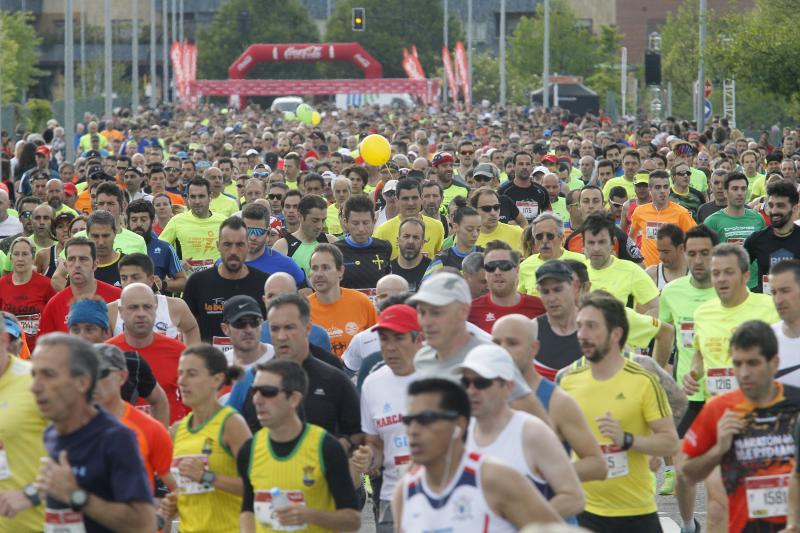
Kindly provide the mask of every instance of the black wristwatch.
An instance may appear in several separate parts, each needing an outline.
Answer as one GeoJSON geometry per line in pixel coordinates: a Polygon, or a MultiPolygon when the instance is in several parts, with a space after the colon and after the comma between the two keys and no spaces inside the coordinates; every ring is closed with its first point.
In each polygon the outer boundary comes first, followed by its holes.
{"type": "Polygon", "coordinates": [[[201,477],[201,483],[202,483],[209,486],[213,486],[214,482],[216,479],[216,474],[213,472],[209,471],[205,471],[201,477]]]}
{"type": "Polygon", "coordinates": [[[624,433],[624,434],[622,446],[621,445],[622,450],[629,450],[633,445],[634,441],[634,437],[631,433],[627,432],[624,433]]]}
{"type": "Polygon", "coordinates": [[[87,492],[81,489],[77,489],[70,494],[69,501],[69,506],[72,511],[76,512],[80,512],[87,505],[89,496],[87,492]]]}
{"type": "Polygon", "coordinates": [[[41,499],[39,495],[38,491],[35,486],[31,482],[23,487],[23,494],[28,498],[34,508],[41,504],[41,499]]]}

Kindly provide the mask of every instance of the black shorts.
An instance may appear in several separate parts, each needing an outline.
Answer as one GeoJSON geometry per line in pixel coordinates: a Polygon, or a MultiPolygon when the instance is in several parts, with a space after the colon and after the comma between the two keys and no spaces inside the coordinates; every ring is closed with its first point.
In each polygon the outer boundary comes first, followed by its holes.
{"type": "Polygon", "coordinates": [[[578,515],[578,522],[581,527],[588,529],[596,533],[662,533],[662,529],[660,523],[657,513],[633,516],[615,517],[607,517],[594,514],[584,511],[578,515]]]}
{"type": "Polygon", "coordinates": [[[677,427],[677,431],[679,438],[683,438],[705,404],[703,401],[689,401],[687,409],[677,427]]]}

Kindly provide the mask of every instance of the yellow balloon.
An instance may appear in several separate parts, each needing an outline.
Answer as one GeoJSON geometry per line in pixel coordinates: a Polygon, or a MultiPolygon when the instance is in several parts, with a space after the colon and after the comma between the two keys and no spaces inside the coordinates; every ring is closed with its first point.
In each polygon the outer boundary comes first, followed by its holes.
{"type": "Polygon", "coordinates": [[[378,134],[371,134],[363,139],[360,145],[359,151],[361,156],[367,164],[374,166],[381,166],[388,162],[391,155],[391,149],[390,144],[386,138],[378,134]]]}
{"type": "Polygon", "coordinates": [[[316,111],[313,111],[311,121],[312,125],[316,126],[317,125],[321,122],[321,118],[320,114],[316,111]]]}

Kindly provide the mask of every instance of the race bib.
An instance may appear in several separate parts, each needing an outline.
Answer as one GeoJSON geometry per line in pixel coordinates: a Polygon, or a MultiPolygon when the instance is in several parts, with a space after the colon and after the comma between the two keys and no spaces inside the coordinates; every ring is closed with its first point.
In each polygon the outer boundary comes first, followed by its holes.
{"type": "Polygon", "coordinates": [[[39,314],[34,314],[30,315],[17,315],[17,319],[18,319],[21,325],[24,332],[28,335],[37,335],[39,331],[40,317],[42,316],[39,314]]]}
{"type": "Polygon", "coordinates": [[[682,322],[680,326],[681,342],[683,346],[689,348],[693,346],[694,330],[694,324],[693,320],[688,322],[682,322]]]}
{"type": "Polygon", "coordinates": [[[729,392],[738,388],[733,369],[731,368],[710,368],[707,373],[707,392],[711,395],[716,395],[729,392]]]}
{"type": "Polygon", "coordinates": [[[7,456],[7,453],[1,440],[0,443],[0,480],[5,480],[11,478],[11,472],[10,467],[7,456]]]}
{"type": "Polygon", "coordinates": [[[769,281],[769,275],[763,275],[762,278],[762,293],[766,295],[772,295],[771,288],[769,281]]]}
{"type": "Polygon", "coordinates": [[[45,516],[44,533],[85,533],[86,531],[81,514],[68,509],[62,509],[58,510],[50,509],[46,509],[45,516]]]}
{"type": "Polygon", "coordinates": [[[186,262],[188,266],[187,271],[187,276],[191,275],[191,274],[205,270],[213,266],[216,260],[213,259],[208,259],[204,260],[187,260],[186,262]]]}
{"type": "Polygon", "coordinates": [[[207,471],[208,457],[202,453],[198,455],[190,455],[174,457],[170,470],[179,488],[180,493],[185,495],[209,493],[214,491],[214,487],[201,482],[197,482],[192,480],[187,477],[183,476],[179,473],[179,466],[183,460],[191,458],[196,458],[201,460],[207,471]]]}
{"type": "Polygon", "coordinates": [[[363,288],[361,289],[355,289],[359,292],[367,296],[370,300],[373,305],[376,305],[377,297],[377,288],[363,288]]]}
{"type": "Polygon", "coordinates": [[[629,471],[627,451],[621,449],[611,444],[601,444],[600,446],[606,460],[608,471],[607,478],[615,478],[628,475],[629,471]]]}
{"type": "Polygon", "coordinates": [[[213,336],[212,339],[212,345],[223,353],[228,361],[228,365],[232,366],[234,362],[234,358],[232,342],[229,337],[213,336]]]}
{"type": "Polygon", "coordinates": [[[530,221],[536,217],[539,213],[539,209],[538,202],[534,201],[517,201],[515,205],[525,218],[530,221]]]}
{"type": "MultiPolygon", "coordinates": [[[[276,510],[272,505],[272,493],[268,490],[259,490],[254,492],[254,510],[256,518],[260,524],[262,524],[273,530],[280,531],[291,531],[306,530],[307,524],[290,526],[281,525],[275,515],[276,510]]],[[[291,490],[285,492],[290,503],[304,505],[306,504],[303,492],[298,490],[291,490]]]]}
{"type": "Polygon", "coordinates": [[[747,499],[748,515],[750,519],[760,519],[786,516],[788,511],[788,498],[789,474],[781,474],[766,476],[750,477],[746,478],[745,486],[747,499]]]}
{"type": "Polygon", "coordinates": [[[645,236],[647,240],[657,240],[657,233],[663,224],[659,222],[647,222],[645,230],[645,236]]]}

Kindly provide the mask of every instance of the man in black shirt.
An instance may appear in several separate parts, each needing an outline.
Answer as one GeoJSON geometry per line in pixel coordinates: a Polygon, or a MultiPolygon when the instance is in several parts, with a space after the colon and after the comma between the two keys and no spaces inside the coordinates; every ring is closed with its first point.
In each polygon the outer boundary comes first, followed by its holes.
{"type": "Polygon", "coordinates": [[[296,411],[312,390],[307,374],[298,363],[288,360],[272,360],[259,366],[252,388],[254,392],[253,399],[259,421],[264,427],[241,447],[237,457],[237,467],[244,484],[240,522],[241,532],[256,533],[256,521],[273,529],[310,524],[326,530],[357,530],[360,526],[360,518],[355,491],[348,472],[348,461],[343,449],[334,437],[301,420],[296,411]],[[274,505],[270,491],[277,486],[286,494],[289,503],[284,506],[274,505]],[[267,462],[271,462],[276,458],[282,462],[277,470],[263,468],[267,462]],[[308,456],[318,457],[316,464],[308,464],[308,456]],[[329,499],[333,500],[332,508],[321,503],[329,499]],[[324,477],[324,481],[315,478],[324,477]],[[318,455],[311,453],[318,450],[318,455]]]}
{"type": "Polygon", "coordinates": [[[711,201],[705,203],[698,208],[697,222],[701,223],[712,214],[727,207],[727,200],[724,189],[724,181],[729,171],[719,168],[712,172],[710,180],[710,191],[711,201]]]}
{"type": "Polygon", "coordinates": [[[502,195],[508,196],[529,223],[540,213],[551,209],[548,193],[542,186],[532,181],[531,174],[533,160],[531,155],[526,152],[516,152],[513,157],[512,161],[514,165],[514,177],[502,185],[498,191],[502,195]]]}
{"type": "Polygon", "coordinates": [[[452,267],[460,271],[464,258],[471,253],[483,251],[482,247],[476,245],[480,232],[482,220],[480,215],[474,207],[465,206],[457,209],[453,216],[453,227],[455,234],[453,245],[437,255],[426,271],[426,277],[443,267],[452,267]]]}
{"type": "Polygon", "coordinates": [[[752,234],[745,240],[744,246],[750,257],[751,262],[756,261],[758,269],[758,280],[754,291],[766,294],[771,294],[768,278],[770,268],[775,264],[784,260],[800,258],[800,229],[793,223],[797,217],[798,203],[800,199],[796,187],[787,181],[770,184],[767,189],[766,205],[770,218],[770,226],[752,234]]]}
{"type": "Polygon", "coordinates": [[[203,342],[210,342],[214,336],[225,337],[221,327],[223,307],[228,298],[240,294],[247,294],[262,302],[263,288],[268,276],[259,270],[248,268],[245,263],[248,248],[246,228],[241,218],[233,216],[223,221],[220,227],[217,246],[220,253],[220,264],[191,276],[187,282],[183,297],[192,313],[196,317],[203,342]]]}
{"type": "Polygon", "coordinates": [[[425,225],[417,218],[407,218],[400,223],[397,239],[399,251],[398,257],[389,263],[389,273],[398,275],[404,278],[409,284],[409,292],[415,293],[428,267],[431,263],[431,259],[422,255],[422,247],[425,241],[425,225]]]}
{"type": "Polygon", "coordinates": [[[346,288],[374,290],[377,282],[384,274],[388,266],[393,247],[388,241],[371,237],[375,224],[375,217],[374,204],[367,196],[359,195],[349,198],[346,202],[344,208],[345,238],[334,243],[341,251],[344,258],[345,271],[341,281],[341,286],[346,288]]]}

